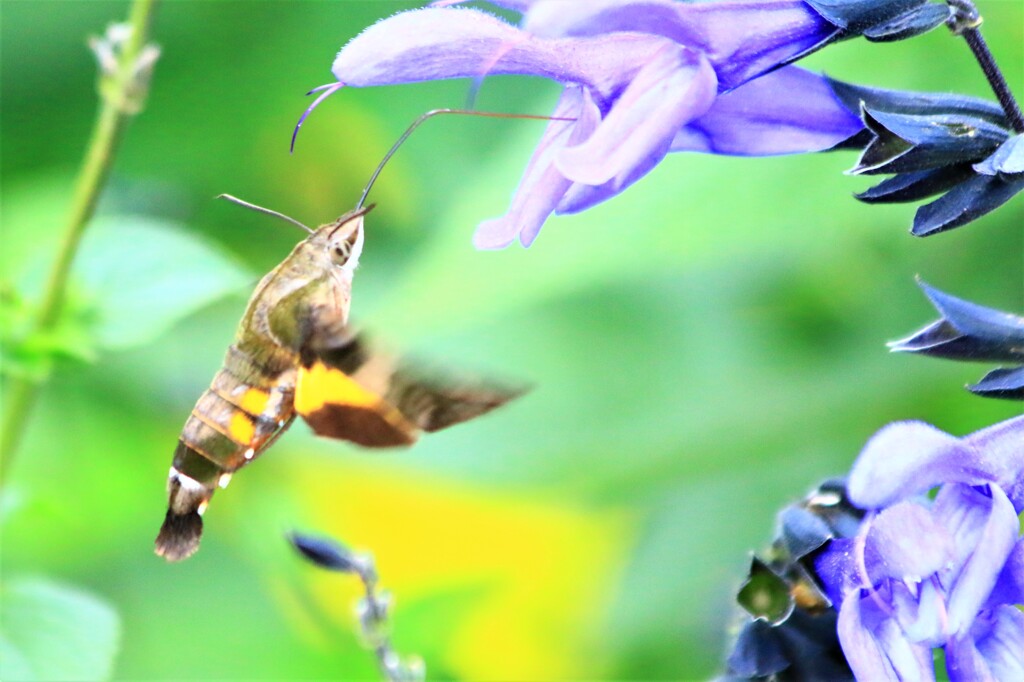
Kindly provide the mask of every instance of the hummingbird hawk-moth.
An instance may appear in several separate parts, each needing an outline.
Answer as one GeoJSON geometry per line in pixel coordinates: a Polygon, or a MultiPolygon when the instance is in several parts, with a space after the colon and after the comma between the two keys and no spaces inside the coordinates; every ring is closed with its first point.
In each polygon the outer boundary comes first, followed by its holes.
{"type": "Polygon", "coordinates": [[[363,247],[365,208],[358,208],[313,231],[283,215],[228,197],[236,202],[292,221],[311,233],[286,259],[260,281],[250,299],[224,363],[194,407],[183,428],[168,476],[168,510],[156,541],[156,553],[171,561],[186,559],[198,549],[203,526],[201,517],[216,489],[225,487],[233,474],[265,451],[299,416],[319,435],[349,441],[365,447],[410,446],[422,431],[433,432],[480,415],[507,402],[522,392],[476,382],[440,381],[425,377],[398,359],[374,351],[349,324],[352,279],[363,247]]]}

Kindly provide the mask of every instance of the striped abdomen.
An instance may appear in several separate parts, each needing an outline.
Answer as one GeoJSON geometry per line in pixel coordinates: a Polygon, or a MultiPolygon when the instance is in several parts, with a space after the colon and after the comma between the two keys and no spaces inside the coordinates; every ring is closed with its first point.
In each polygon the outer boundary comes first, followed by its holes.
{"type": "Polygon", "coordinates": [[[257,355],[232,345],[227,353],[224,366],[215,376],[210,386],[199,399],[186,422],[176,449],[168,480],[168,505],[167,516],[156,541],[157,553],[171,560],[185,559],[197,549],[202,528],[201,515],[217,487],[225,487],[232,473],[258,455],[294,418],[295,357],[276,346],[257,355]]]}

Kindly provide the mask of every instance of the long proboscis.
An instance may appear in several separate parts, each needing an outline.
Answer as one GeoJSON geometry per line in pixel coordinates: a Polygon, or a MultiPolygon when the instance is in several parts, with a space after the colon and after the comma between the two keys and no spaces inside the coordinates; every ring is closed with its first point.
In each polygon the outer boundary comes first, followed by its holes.
{"type": "Polygon", "coordinates": [[[284,214],[243,200],[227,193],[216,196],[217,199],[224,199],[254,211],[275,217],[290,223],[302,229],[311,234],[315,231],[299,221],[284,214]]]}
{"type": "Polygon", "coordinates": [[[356,205],[357,209],[362,208],[369,193],[378,177],[388,162],[395,154],[401,146],[419,126],[429,119],[442,114],[456,114],[495,118],[506,118],[553,121],[575,121],[575,118],[545,116],[541,115],[492,112],[464,109],[441,108],[428,111],[416,119],[402,134],[396,141],[382,159],[366,184],[356,205]]]}

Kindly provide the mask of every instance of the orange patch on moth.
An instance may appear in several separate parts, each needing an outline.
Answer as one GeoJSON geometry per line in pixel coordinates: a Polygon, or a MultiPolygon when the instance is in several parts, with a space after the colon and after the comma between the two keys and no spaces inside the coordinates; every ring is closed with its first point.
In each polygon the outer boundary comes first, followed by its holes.
{"type": "Polygon", "coordinates": [[[248,415],[242,412],[235,412],[232,416],[228,429],[230,438],[241,444],[250,445],[255,435],[255,428],[248,415]]]}
{"type": "Polygon", "coordinates": [[[269,392],[256,388],[249,388],[243,395],[239,403],[240,408],[253,415],[260,415],[265,411],[270,400],[270,396],[269,392]]]}
{"type": "Polygon", "coordinates": [[[312,367],[300,369],[297,380],[294,406],[298,413],[308,415],[327,404],[331,403],[356,407],[373,408],[382,403],[379,396],[363,387],[350,377],[339,370],[330,368],[317,361],[312,367]]]}

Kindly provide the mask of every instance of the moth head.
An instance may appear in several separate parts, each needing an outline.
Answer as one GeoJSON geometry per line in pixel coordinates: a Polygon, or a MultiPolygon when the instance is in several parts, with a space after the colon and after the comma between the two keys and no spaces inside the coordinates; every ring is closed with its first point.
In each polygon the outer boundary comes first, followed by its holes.
{"type": "Polygon", "coordinates": [[[373,206],[346,213],[328,226],[326,232],[326,243],[327,255],[333,264],[345,270],[353,270],[357,267],[363,246],[364,238],[364,232],[363,228],[364,216],[373,206]]]}

